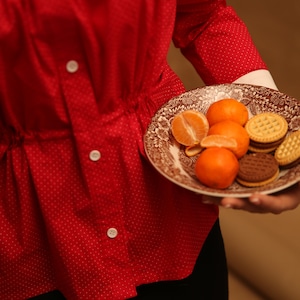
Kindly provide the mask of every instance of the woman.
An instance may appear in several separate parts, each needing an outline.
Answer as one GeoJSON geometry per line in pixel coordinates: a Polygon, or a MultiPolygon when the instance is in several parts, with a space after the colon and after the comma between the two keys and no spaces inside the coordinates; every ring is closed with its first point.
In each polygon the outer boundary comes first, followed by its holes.
{"type": "MultiPolygon", "coordinates": [[[[166,57],[172,37],[175,43],[191,61],[206,84],[230,82],[245,82],[275,87],[274,82],[253,44],[245,26],[224,0],[182,1],[169,0],[75,1],[1,0],[0,5],[1,24],[0,29],[0,192],[1,198],[0,299],[7,299],[84,299],[182,299],[227,299],[227,274],[222,239],[219,231],[217,206],[202,204],[200,196],[179,188],[160,176],[148,162],[143,149],[143,135],[152,116],[160,106],[174,96],[184,92],[183,85],[167,64],[166,57]]],[[[299,189],[295,189],[292,193],[275,196],[256,195],[247,202],[236,199],[218,199],[204,198],[205,202],[260,212],[270,211],[277,212],[297,206],[299,189]]]]}

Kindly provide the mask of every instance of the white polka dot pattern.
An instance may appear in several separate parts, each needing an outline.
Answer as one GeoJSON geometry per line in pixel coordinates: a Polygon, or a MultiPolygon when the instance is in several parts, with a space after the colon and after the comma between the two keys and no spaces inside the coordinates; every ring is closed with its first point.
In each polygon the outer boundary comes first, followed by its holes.
{"type": "MultiPolygon", "coordinates": [[[[199,196],[174,185],[158,174],[146,159],[143,147],[143,133],[157,109],[169,99],[183,91],[183,85],[167,65],[166,58],[175,20],[176,0],[136,1],[131,0],[87,1],[58,0],[46,1],[0,0],[0,42],[0,64],[3,68],[0,75],[0,227],[0,298],[6,300],[25,299],[57,288],[70,300],[103,299],[115,300],[136,296],[136,286],[154,281],[180,279],[190,274],[203,243],[218,214],[217,207],[202,204],[199,196]]],[[[231,9],[225,8],[223,1],[199,1],[179,6],[174,37],[208,83],[216,83],[231,80],[252,69],[264,67],[245,29],[231,9]],[[215,11],[218,4],[222,7],[215,11]]]]}

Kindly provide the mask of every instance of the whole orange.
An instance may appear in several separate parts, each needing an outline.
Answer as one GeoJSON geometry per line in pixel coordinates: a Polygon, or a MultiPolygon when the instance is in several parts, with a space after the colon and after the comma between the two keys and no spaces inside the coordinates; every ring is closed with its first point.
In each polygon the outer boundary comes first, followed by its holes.
{"type": "Polygon", "coordinates": [[[215,124],[210,127],[207,135],[220,135],[227,136],[227,137],[235,139],[237,143],[237,145],[235,148],[231,149],[238,159],[245,155],[248,150],[250,139],[248,134],[245,128],[239,124],[233,121],[229,120],[224,120],[226,121],[222,121],[215,124]]]}
{"type": "Polygon", "coordinates": [[[221,121],[228,120],[234,121],[238,123],[243,126],[245,125],[249,118],[248,111],[247,107],[242,103],[234,99],[229,98],[227,99],[223,99],[215,102],[210,105],[206,113],[206,116],[210,126],[211,126],[221,121]]]}
{"type": "Polygon", "coordinates": [[[195,173],[200,182],[209,187],[219,189],[223,189],[227,188],[232,184],[236,177],[239,169],[239,164],[238,160],[232,151],[225,148],[219,147],[212,147],[204,150],[199,156],[196,162],[195,167],[195,173]]]}

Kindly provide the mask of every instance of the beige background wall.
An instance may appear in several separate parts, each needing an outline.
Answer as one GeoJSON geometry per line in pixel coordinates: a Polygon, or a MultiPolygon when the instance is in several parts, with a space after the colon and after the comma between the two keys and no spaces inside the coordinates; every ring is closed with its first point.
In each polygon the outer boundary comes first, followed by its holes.
{"type": "MultiPolygon", "coordinates": [[[[221,209],[221,222],[230,269],[230,300],[254,300],[263,299],[286,300],[300,300],[300,207],[298,209],[278,215],[257,215],[238,211],[221,209]]],[[[266,62],[280,90],[300,100],[300,0],[254,0],[248,1],[228,0],[228,4],[232,5],[245,22],[262,56],[266,62]]],[[[201,80],[190,65],[175,48],[171,46],[169,58],[170,64],[183,80],[187,89],[191,89],[203,85],[201,80]]]]}

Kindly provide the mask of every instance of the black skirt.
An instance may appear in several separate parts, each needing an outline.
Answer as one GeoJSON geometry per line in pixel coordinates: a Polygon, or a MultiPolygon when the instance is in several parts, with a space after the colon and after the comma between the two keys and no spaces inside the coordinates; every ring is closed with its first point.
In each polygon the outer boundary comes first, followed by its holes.
{"type": "Polygon", "coordinates": [[[213,300],[228,300],[228,273],[224,245],[218,220],[214,225],[205,242],[198,258],[192,274],[188,277],[182,280],[161,282],[144,285],[137,288],[138,292],[138,296],[131,299],[134,300],[213,300]]]}

